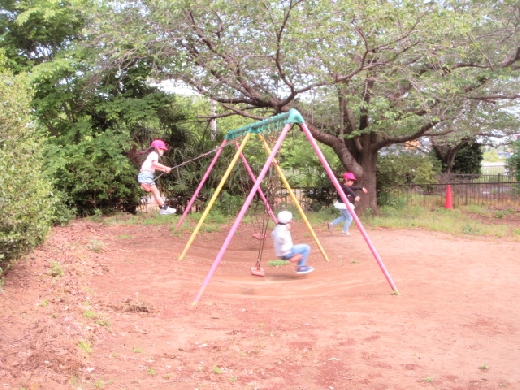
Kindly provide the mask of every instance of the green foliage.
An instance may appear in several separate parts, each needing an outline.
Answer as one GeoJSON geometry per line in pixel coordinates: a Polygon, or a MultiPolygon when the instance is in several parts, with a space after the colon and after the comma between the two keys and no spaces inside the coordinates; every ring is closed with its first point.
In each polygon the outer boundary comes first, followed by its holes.
{"type": "Polygon", "coordinates": [[[31,70],[33,66],[53,58],[57,51],[80,37],[85,22],[84,18],[85,14],[81,10],[80,5],[83,0],[65,1],[43,0],[34,1],[28,0],[11,1],[7,0],[2,2],[2,11],[0,15],[0,45],[5,49],[5,53],[8,59],[7,66],[17,73],[31,70]]]}
{"type": "Polygon", "coordinates": [[[139,203],[141,191],[136,181],[137,172],[123,152],[130,142],[127,136],[110,131],[94,135],[87,122],[84,128],[60,138],[53,138],[49,140],[46,150],[47,169],[50,175],[56,178],[54,184],[59,191],[68,195],[67,203],[73,208],[77,209],[80,215],[95,215],[97,210],[109,213],[115,210],[134,211],[139,203]]]}
{"type": "Polygon", "coordinates": [[[0,112],[0,211],[0,274],[14,261],[24,254],[32,250],[44,240],[50,228],[54,207],[54,200],[52,195],[50,182],[42,172],[42,140],[29,115],[31,92],[26,78],[23,74],[16,76],[3,71],[0,75],[0,101],[2,105],[0,112]]]}
{"type": "Polygon", "coordinates": [[[398,154],[393,154],[379,157],[377,172],[378,204],[383,205],[397,207],[403,204],[402,199],[398,198],[392,193],[392,189],[409,183],[426,184],[432,184],[436,183],[435,175],[441,171],[440,162],[429,156],[415,154],[403,152],[398,154]]]}
{"type": "Polygon", "coordinates": [[[456,173],[471,174],[481,174],[481,166],[483,158],[483,153],[481,143],[473,142],[462,147],[456,154],[453,167],[452,168],[452,172],[456,173]]]}
{"type": "Polygon", "coordinates": [[[507,160],[507,167],[509,171],[514,173],[516,180],[520,182],[520,138],[517,140],[511,145],[512,153],[511,157],[507,160]]]}
{"type": "Polygon", "coordinates": [[[497,162],[500,160],[497,149],[493,148],[485,152],[483,156],[484,156],[485,161],[490,162],[497,162]]]}

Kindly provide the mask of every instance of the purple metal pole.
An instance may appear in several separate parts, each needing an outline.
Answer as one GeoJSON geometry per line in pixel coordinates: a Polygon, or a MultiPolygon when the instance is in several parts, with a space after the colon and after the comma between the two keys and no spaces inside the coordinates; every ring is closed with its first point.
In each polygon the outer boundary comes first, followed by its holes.
{"type": "Polygon", "coordinates": [[[287,123],[282,130],[280,135],[270,155],[269,155],[250,192],[226,238],[208,274],[204,280],[202,285],[193,303],[196,304],[202,295],[217,267],[221,261],[226,249],[231,241],[237,228],[246,212],[255,194],[258,190],[270,166],[282,144],[282,143],[291,127],[291,123],[287,123]]]}
{"type": "Polygon", "coordinates": [[[179,228],[182,224],[184,220],[192,206],[204,184],[212,170],[222,151],[227,142],[226,138],[222,143],[220,147],[217,151],[213,159],[208,168],[195,192],[189,202],[184,212],[178,222],[175,228],[179,228]]]}
{"type": "MultiPolygon", "coordinates": [[[[272,217],[275,224],[277,223],[277,219],[274,214],[269,204],[267,199],[264,194],[260,186],[258,191],[261,197],[270,216],[272,217]]],[[[240,155],[243,162],[246,168],[246,169],[253,181],[256,181],[256,177],[252,171],[250,166],[247,161],[244,155],[241,153],[240,155]]],[[[239,146],[236,140],[235,141],[235,146],[238,150],[239,146]]]]}
{"type": "Polygon", "coordinates": [[[396,294],[399,292],[383,263],[375,248],[351,205],[348,201],[337,179],[333,173],[329,165],[305,123],[300,125],[300,126],[309,141],[313,147],[333,184],[352,216],[359,230],[363,236],[377,262],[390,285],[396,294]]]}

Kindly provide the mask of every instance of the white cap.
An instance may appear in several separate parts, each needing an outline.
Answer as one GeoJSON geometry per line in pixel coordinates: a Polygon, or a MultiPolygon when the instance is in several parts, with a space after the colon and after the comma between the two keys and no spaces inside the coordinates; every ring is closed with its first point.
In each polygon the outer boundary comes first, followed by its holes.
{"type": "Polygon", "coordinates": [[[285,224],[289,223],[292,219],[292,213],[288,211],[282,211],[277,214],[277,218],[279,223],[285,224]]]}

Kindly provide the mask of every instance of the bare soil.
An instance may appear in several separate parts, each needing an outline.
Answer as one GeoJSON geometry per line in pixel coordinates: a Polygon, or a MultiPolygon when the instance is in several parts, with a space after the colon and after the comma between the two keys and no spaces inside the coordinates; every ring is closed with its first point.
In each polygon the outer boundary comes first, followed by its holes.
{"type": "Polygon", "coordinates": [[[267,275],[263,278],[250,275],[260,248],[252,225],[241,226],[198,303],[192,304],[229,230],[197,235],[184,261],[177,260],[191,233],[172,233],[171,226],[127,226],[78,221],[66,227],[55,228],[46,243],[8,273],[0,298],[0,388],[7,389],[324,389],[520,389],[520,312],[519,308],[520,242],[504,238],[458,237],[424,231],[368,229],[368,235],[400,293],[395,295],[361,234],[353,226],[351,238],[342,236],[339,230],[331,234],[322,226],[315,229],[329,260],[325,260],[301,222],[292,227],[295,242],[308,242],[313,249],[308,263],[317,269],[311,275],[297,276],[291,264],[277,268],[266,265],[273,258],[271,241],[266,242],[261,262],[267,275]]]}

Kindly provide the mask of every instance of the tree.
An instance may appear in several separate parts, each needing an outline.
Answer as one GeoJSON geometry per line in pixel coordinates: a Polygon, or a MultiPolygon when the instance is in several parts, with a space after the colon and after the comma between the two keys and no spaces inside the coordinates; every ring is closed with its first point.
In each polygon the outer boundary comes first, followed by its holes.
{"type": "MultiPolygon", "coordinates": [[[[457,171],[454,165],[462,150],[475,143],[493,145],[498,143],[514,134],[520,125],[518,116],[515,112],[515,108],[510,102],[485,100],[479,101],[469,100],[462,105],[460,113],[455,120],[443,122],[438,126],[446,135],[432,138],[431,144],[437,157],[442,163],[443,172],[457,171]]],[[[476,159],[481,158],[478,162],[474,160],[474,168],[469,170],[480,173],[480,163],[482,159],[482,152],[479,157],[475,155],[476,159]]],[[[476,153],[478,147],[474,149],[476,153]]]]}
{"type": "Polygon", "coordinates": [[[361,2],[349,1],[333,2],[300,0],[235,2],[210,0],[151,2],[135,0],[119,4],[107,3],[108,10],[98,17],[95,30],[101,32],[90,41],[103,51],[101,67],[123,67],[129,58],[153,57],[157,77],[181,80],[199,92],[218,102],[229,111],[245,116],[259,118],[251,113],[251,108],[265,109],[266,116],[296,107],[302,113],[313,136],[322,143],[332,148],[345,168],[362,178],[361,183],[369,189],[368,206],[376,210],[376,170],[378,151],[388,145],[410,141],[425,136],[438,136],[445,133],[438,125],[456,118],[467,100],[516,99],[519,95],[505,90],[504,86],[518,76],[520,53],[516,2],[446,1],[361,2]]]}
{"type": "Polygon", "coordinates": [[[69,46],[74,41],[79,39],[82,35],[81,31],[86,22],[84,15],[80,7],[81,1],[66,1],[38,0],[34,1],[24,0],[4,0],[0,9],[0,45],[3,49],[7,59],[6,65],[16,73],[23,71],[29,71],[36,65],[53,60],[59,51],[69,46]]]}
{"type": "Polygon", "coordinates": [[[4,1],[0,14],[0,45],[6,56],[5,64],[16,72],[29,71],[35,93],[31,101],[36,118],[47,130],[47,139],[44,145],[47,158],[44,169],[52,177],[55,191],[68,207],[83,214],[91,214],[97,211],[134,210],[142,193],[135,181],[136,170],[127,158],[132,149],[147,147],[153,138],[162,137],[175,148],[182,148],[188,139],[181,124],[188,117],[182,105],[177,104],[175,96],[162,91],[148,82],[152,68],[153,59],[134,58],[122,69],[110,69],[92,75],[93,59],[98,53],[87,46],[80,46],[79,42],[89,39],[84,33],[89,14],[98,4],[89,0],[54,1],[50,0],[4,1]]]}

